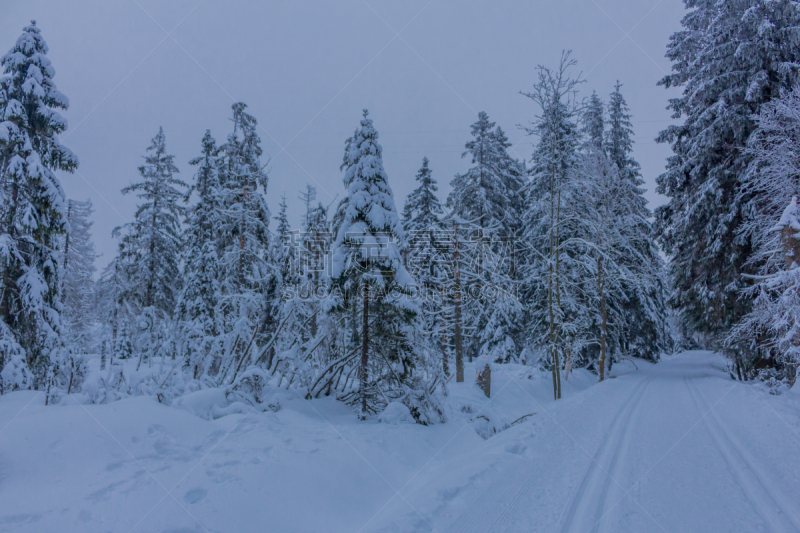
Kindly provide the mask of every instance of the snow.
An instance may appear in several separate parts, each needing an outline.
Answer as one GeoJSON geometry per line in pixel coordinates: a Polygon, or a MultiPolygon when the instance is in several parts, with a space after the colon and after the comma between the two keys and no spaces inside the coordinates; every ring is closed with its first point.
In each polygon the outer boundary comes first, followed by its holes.
{"type": "Polygon", "coordinates": [[[407,406],[399,402],[390,402],[383,412],[378,416],[379,421],[388,424],[395,424],[415,423],[412,414],[407,406]]]}
{"type": "Polygon", "coordinates": [[[276,411],[232,413],[218,418],[208,414],[223,403],[214,390],[187,394],[169,408],[144,395],[103,405],[83,405],[75,394],[47,407],[42,394],[28,390],[0,396],[0,532],[84,532],[445,531],[795,531],[800,529],[800,446],[800,397],[795,389],[775,398],[754,384],[730,381],[720,355],[692,351],[653,365],[645,362],[615,364],[610,378],[599,385],[589,371],[575,371],[564,384],[564,400],[553,402],[550,375],[521,365],[494,365],[491,401],[474,384],[476,366],[467,363],[465,384],[449,383],[448,422],[427,427],[402,421],[408,409],[393,403],[383,417],[358,423],[351,409],[332,399],[306,401],[290,390],[271,391],[271,401],[283,406],[276,411]]]}
{"type": "Polygon", "coordinates": [[[800,224],[797,203],[797,198],[795,195],[789,204],[785,208],[779,221],[773,228],[772,231],[782,231],[786,226],[790,226],[792,229],[800,231],[800,224]]]}

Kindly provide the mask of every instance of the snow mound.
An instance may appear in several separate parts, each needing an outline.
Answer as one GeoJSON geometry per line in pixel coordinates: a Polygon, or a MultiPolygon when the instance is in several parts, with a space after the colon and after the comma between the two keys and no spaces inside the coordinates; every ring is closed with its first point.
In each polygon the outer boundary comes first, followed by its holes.
{"type": "Polygon", "coordinates": [[[221,412],[226,410],[229,406],[229,402],[226,397],[224,388],[209,388],[190,393],[176,399],[172,404],[173,407],[184,410],[206,420],[210,420],[222,417],[221,412]]]}
{"type": "Polygon", "coordinates": [[[415,421],[407,406],[399,402],[390,402],[385,409],[379,416],[379,421],[388,424],[394,425],[410,423],[415,423],[415,421]]]}

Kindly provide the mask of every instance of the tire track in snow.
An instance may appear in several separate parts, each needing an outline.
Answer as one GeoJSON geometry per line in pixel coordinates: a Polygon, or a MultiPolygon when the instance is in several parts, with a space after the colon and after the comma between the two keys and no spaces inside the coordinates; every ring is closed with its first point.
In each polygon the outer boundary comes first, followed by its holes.
{"type": "MultiPolygon", "coordinates": [[[[578,489],[571,502],[563,525],[561,529],[562,533],[567,533],[573,529],[573,523],[578,515],[582,517],[587,516],[592,505],[597,506],[590,522],[592,530],[596,531],[603,517],[603,509],[613,476],[618,465],[621,449],[628,439],[631,430],[630,421],[639,409],[644,392],[653,378],[651,377],[643,380],[631,396],[626,399],[619,411],[610,429],[606,432],[598,449],[590,463],[578,489]],[[610,467],[606,470],[600,468],[600,462],[606,462],[610,467]],[[610,456],[609,462],[603,460],[610,456]]],[[[587,525],[578,523],[579,531],[586,531],[587,525]]]]}
{"type": "Polygon", "coordinates": [[[697,386],[690,377],[685,377],[684,380],[693,402],[700,413],[708,413],[703,417],[704,424],[741,489],[753,505],[757,513],[773,531],[800,531],[800,518],[795,511],[795,507],[785,500],[775,489],[775,484],[765,473],[755,466],[753,458],[725,427],[718,416],[703,398],[697,386]]]}
{"type": "MultiPolygon", "coordinates": [[[[627,421],[624,426],[626,428],[621,439],[615,447],[615,454],[611,464],[608,469],[608,475],[605,476],[605,485],[596,511],[594,523],[591,530],[593,532],[597,532],[604,519],[607,518],[605,510],[609,494],[612,489],[612,475],[616,476],[618,469],[617,465],[627,457],[633,432],[631,423],[637,418],[643,402],[641,401],[644,395],[644,390],[643,390],[635,400],[635,404],[632,410],[629,412],[627,421]]],[[[616,506],[616,503],[628,495],[622,487],[618,486],[619,480],[615,478],[614,486],[624,494],[619,498],[615,498],[615,503],[612,507],[616,506]]],[[[645,379],[645,390],[653,379],[653,378],[645,379]]]]}

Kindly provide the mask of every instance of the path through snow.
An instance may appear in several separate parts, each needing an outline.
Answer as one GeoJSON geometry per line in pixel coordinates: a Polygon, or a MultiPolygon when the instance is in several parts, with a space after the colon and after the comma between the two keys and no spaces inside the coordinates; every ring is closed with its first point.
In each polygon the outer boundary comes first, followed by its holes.
{"type": "Polygon", "coordinates": [[[373,522],[378,531],[409,531],[422,529],[417,513],[425,517],[428,528],[443,532],[515,532],[520,531],[601,532],[719,532],[800,531],[800,405],[796,391],[775,399],[754,385],[732,382],[725,372],[722,357],[706,352],[689,352],[606,382],[555,404],[538,404],[539,416],[529,424],[503,433],[488,441],[475,465],[460,471],[452,465],[442,465],[427,475],[421,475],[403,494],[417,512],[411,515],[398,506],[373,522]]]}

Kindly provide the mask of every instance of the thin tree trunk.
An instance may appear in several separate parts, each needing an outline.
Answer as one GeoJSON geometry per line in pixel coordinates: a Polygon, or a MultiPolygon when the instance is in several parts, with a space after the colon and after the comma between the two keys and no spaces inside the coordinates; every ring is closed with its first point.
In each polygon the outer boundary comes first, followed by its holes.
{"type": "Polygon", "coordinates": [[[362,349],[360,375],[361,412],[360,417],[363,421],[367,416],[367,393],[365,389],[367,383],[367,379],[369,356],[368,348],[369,338],[369,285],[364,282],[363,311],[362,319],[363,323],[362,334],[362,349]]]}
{"type": "MultiPolygon", "coordinates": [[[[560,219],[561,197],[561,176],[554,175],[554,181],[556,178],[558,182],[557,191],[557,195],[555,227],[555,255],[556,259],[555,270],[555,289],[556,305],[559,315],[561,311],[560,290],[560,219]]],[[[560,369],[560,356],[558,348],[558,344],[561,340],[560,321],[555,331],[556,335],[556,346],[555,353],[556,369],[557,391],[556,399],[560,399],[562,395],[562,387],[560,369]]],[[[556,172],[556,166],[553,171],[556,172]]]]}
{"type": "MultiPolygon", "coordinates": [[[[446,321],[443,313],[442,320],[442,332],[441,336],[442,364],[444,374],[445,378],[449,378],[449,367],[447,353],[447,334],[446,321]]],[[[442,307],[444,307],[445,301],[445,291],[443,291],[442,298],[442,307]]]]}
{"type": "MultiPolygon", "coordinates": [[[[65,279],[68,266],[68,257],[70,245],[70,239],[71,233],[66,231],[65,239],[64,260],[63,267],[62,284],[64,277],[65,279]]],[[[71,216],[72,205],[68,200],[67,222],[69,223],[71,216]]]]}
{"type": "Polygon", "coordinates": [[[150,261],[150,274],[145,299],[145,307],[149,307],[153,305],[153,294],[155,282],[155,240],[157,217],[158,202],[154,198],[153,206],[153,210],[150,245],[149,247],[150,261]]]}
{"type": "MultiPolygon", "coordinates": [[[[558,222],[557,218],[560,214],[560,209],[556,210],[556,169],[553,165],[551,180],[551,212],[550,233],[549,237],[550,243],[549,259],[548,300],[550,349],[552,368],[552,375],[554,391],[554,399],[559,399],[561,395],[560,370],[560,364],[557,346],[556,306],[559,288],[558,280],[559,270],[558,237],[558,222]]],[[[560,191],[557,199],[560,204],[560,191]]]]}
{"type": "Polygon", "coordinates": [[[462,302],[460,276],[460,268],[459,264],[460,258],[458,240],[458,227],[454,221],[454,280],[455,284],[454,305],[454,325],[456,360],[456,383],[464,382],[463,340],[462,339],[462,315],[461,304],[462,302]]]}
{"type": "Polygon", "coordinates": [[[598,286],[600,294],[601,318],[601,337],[600,339],[601,351],[599,363],[599,381],[602,382],[605,377],[606,348],[607,330],[607,311],[606,304],[605,283],[602,259],[602,257],[598,257],[598,286]]]}

